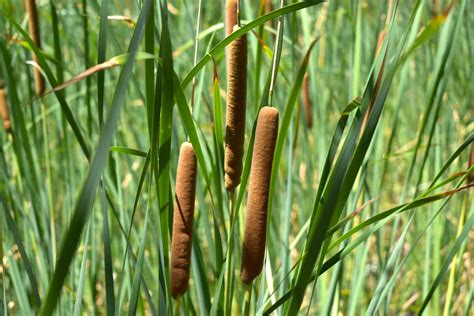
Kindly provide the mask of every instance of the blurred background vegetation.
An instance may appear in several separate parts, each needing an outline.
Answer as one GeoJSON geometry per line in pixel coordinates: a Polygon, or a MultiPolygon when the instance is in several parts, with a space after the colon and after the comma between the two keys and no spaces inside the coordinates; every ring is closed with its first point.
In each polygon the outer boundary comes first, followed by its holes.
{"type": "Polygon", "coordinates": [[[225,1],[37,0],[40,44],[33,37],[25,4],[19,0],[1,0],[0,29],[0,78],[12,126],[0,130],[0,151],[1,315],[56,314],[60,315],[119,314],[173,314],[174,303],[169,294],[169,250],[175,175],[180,143],[190,138],[199,160],[190,287],[181,301],[180,314],[240,314],[246,290],[239,277],[248,170],[258,108],[271,102],[280,112],[279,149],[274,160],[264,270],[252,287],[250,314],[291,314],[295,311],[311,315],[394,315],[422,313],[429,315],[472,315],[474,291],[473,237],[474,203],[468,178],[474,138],[474,5],[470,0],[378,1],[367,0],[305,1],[240,1],[241,30],[225,40],[224,22],[225,1]],[[236,194],[236,221],[233,235],[229,238],[229,197],[223,185],[223,142],[226,84],[225,45],[248,31],[248,81],[244,178],[236,194]],[[306,74],[312,126],[308,126],[302,91],[306,74]],[[35,69],[39,69],[45,82],[44,92],[35,87],[35,69]],[[233,256],[230,280],[223,275],[227,255],[233,256]],[[224,303],[224,284],[230,284],[231,307],[224,303]],[[270,94],[268,82],[271,77],[277,78],[270,94]],[[227,249],[228,239],[234,237],[233,249],[227,249]]]}

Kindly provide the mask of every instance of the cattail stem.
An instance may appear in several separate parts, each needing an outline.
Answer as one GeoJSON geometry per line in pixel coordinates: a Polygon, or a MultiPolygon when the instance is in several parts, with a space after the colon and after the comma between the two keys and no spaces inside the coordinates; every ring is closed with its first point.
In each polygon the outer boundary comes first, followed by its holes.
{"type": "Polygon", "coordinates": [[[175,303],[174,315],[176,316],[179,315],[180,309],[180,307],[181,297],[177,297],[175,303]]]}
{"type": "MultiPolygon", "coordinates": [[[[25,0],[25,5],[28,17],[28,24],[30,36],[37,47],[41,48],[40,32],[38,14],[35,0],[25,0]]],[[[41,73],[35,66],[34,70],[35,88],[37,95],[42,95],[45,90],[45,83],[41,73]]],[[[38,64],[38,60],[37,56],[33,53],[33,61],[38,64]]]]}
{"type": "Polygon", "coordinates": [[[312,114],[311,107],[312,109],[311,102],[309,92],[309,75],[306,73],[303,79],[303,83],[302,87],[303,93],[303,98],[305,113],[306,124],[307,128],[311,129],[312,127],[312,114]]]}
{"type": "Polygon", "coordinates": [[[259,275],[262,270],[265,250],[267,219],[269,192],[269,188],[274,152],[278,131],[279,114],[277,109],[266,106],[261,109],[259,114],[257,123],[250,175],[247,208],[247,213],[242,254],[242,264],[241,279],[245,284],[249,284],[259,275]]]}
{"type": "Polygon", "coordinates": [[[4,88],[3,81],[0,81],[0,116],[3,122],[3,126],[7,132],[11,132],[11,123],[6,94],[4,88]]]}
{"type": "Polygon", "coordinates": [[[227,101],[225,158],[224,160],[225,169],[225,184],[227,191],[232,192],[240,182],[242,167],[242,162],[245,133],[245,123],[247,84],[247,38],[246,34],[233,41],[228,48],[227,69],[227,101]]]}
{"type": "Polygon", "coordinates": [[[234,26],[239,24],[238,23],[238,0],[227,0],[226,3],[226,26],[225,24],[226,30],[226,36],[229,36],[233,31],[234,26]]]}
{"type": "Polygon", "coordinates": [[[225,307],[225,314],[230,316],[232,309],[232,299],[231,290],[233,275],[232,259],[233,245],[234,233],[233,235],[234,219],[234,208],[235,196],[234,192],[230,192],[229,205],[230,220],[229,221],[229,230],[227,244],[227,250],[225,272],[226,273],[225,280],[224,301],[225,307]]]}
{"type": "Polygon", "coordinates": [[[247,286],[245,298],[244,311],[244,316],[249,316],[250,314],[251,295],[252,293],[252,282],[247,285],[247,286]]]}
{"type": "MultiPolygon", "coordinates": [[[[470,168],[474,166],[474,142],[471,146],[471,151],[469,160],[468,165],[469,169],[470,168]]],[[[468,177],[468,183],[474,183],[474,171],[472,171],[468,177]]]]}
{"type": "Polygon", "coordinates": [[[192,145],[188,142],[184,142],[181,146],[180,150],[176,180],[176,201],[174,209],[172,240],[171,251],[171,266],[170,275],[171,293],[173,298],[177,298],[186,292],[189,283],[190,265],[192,245],[193,218],[194,214],[195,195],[197,172],[197,159],[192,145]]]}

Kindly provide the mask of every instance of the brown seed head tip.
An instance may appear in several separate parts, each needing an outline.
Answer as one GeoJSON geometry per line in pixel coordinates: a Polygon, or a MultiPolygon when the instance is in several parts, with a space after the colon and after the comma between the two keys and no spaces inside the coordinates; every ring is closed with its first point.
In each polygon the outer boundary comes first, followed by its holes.
{"type": "Polygon", "coordinates": [[[227,96],[226,119],[226,138],[224,163],[225,177],[225,186],[228,191],[232,191],[239,185],[241,176],[245,134],[245,123],[247,86],[247,37],[246,34],[233,41],[230,45],[228,50],[227,67],[227,96]]]}
{"type": "Polygon", "coordinates": [[[249,284],[259,275],[262,270],[265,250],[267,220],[269,189],[274,153],[278,132],[279,113],[277,109],[269,107],[263,107],[260,111],[257,124],[250,176],[247,206],[247,213],[242,253],[242,261],[241,278],[244,283],[249,284]]]}
{"type": "Polygon", "coordinates": [[[195,194],[197,171],[197,159],[193,147],[188,141],[181,145],[176,178],[176,185],[175,202],[173,218],[173,226],[171,252],[171,258],[170,281],[172,298],[176,298],[185,293],[188,287],[189,279],[192,242],[193,218],[194,214],[195,194]]]}

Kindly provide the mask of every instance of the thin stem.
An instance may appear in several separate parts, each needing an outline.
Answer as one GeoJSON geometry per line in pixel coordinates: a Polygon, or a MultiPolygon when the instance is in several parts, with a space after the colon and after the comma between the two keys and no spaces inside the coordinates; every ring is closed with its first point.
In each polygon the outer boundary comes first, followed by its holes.
{"type": "Polygon", "coordinates": [[[240,10],[241,3],[240,2],[240,1],[241,0],[238,0],[237,3],[237,23],[239,24],[237,24],[240,29],[241,26],[240,10]]]}
{"type": "Polygon", "coordinates": [[[244,314],[245,316],[249,316],[250,314],[250,308],[252,289],[252,281],[251,283],[247,285],[246,293],[245,297],[244,314]]]}
{"type": "MultiPolygon", "coordinates": [[[[276,79],[278,71],[279,62],[280,58],[282,42],[283,34],[283,21],[282,16],[279,16],[278,20],[277,29],[277,35],[275,43],[275,51],[273,55],[272,68],[271,80],[269,90],[269,106],[272,106],[273,98],[273,93],[276,79]]],[[[280,4],[280,8],[282,8],[284,4],[284,0],[281,0],[280,4]]]]}
{"type": "MultiPolygon", "coordinates": [[[[198,60],[198,54],[199,40],[199,36],[201,17],[201,0],[199,0],[198,5],[198,11],[197,24],[195,38],[194,62],[194,66],[197,64],[198,60]]],[[[195,87],[196,83],[196,77],[193,77],[192,83],[192,87],[191,108],[191,113],[192,113],[194,106],[195,87]]]]}
{"type": "Polygon", "coordinates": [[[229,205],[230,218],[229,221],[229,230],[227,246],[226,267],[225,291],[224,296],[225,315],[230,315],[232,308],[232,301],[230,293],[231,292],[232,276],[232,260],[233,238],[234,211],[235,196],[234,191],[230,192],[229,205]]]}
{"type": "Polygon", "coordinates": [[[181,296],[178,296],[176,299],[175,304],[174,314],[173,312],[174,316],[179,315],[180,309],[181,296]]]}

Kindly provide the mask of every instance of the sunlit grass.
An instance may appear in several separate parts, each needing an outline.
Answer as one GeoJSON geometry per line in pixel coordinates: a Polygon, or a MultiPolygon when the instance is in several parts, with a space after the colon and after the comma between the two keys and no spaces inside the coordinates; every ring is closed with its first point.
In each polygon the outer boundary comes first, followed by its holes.
{"type": "Polygon", "coordinates": [[[474,147],[473,31],[474,17],[468,0],[452,1],[271,1],[271,12],[266,1],[240,1],[240,28],[226,38],[225,1],[48,1],[37,1],[39,35],[22,1],[1,1],[0,28],[0,102],[2,125],[0,132],[0,200],[1,274],[0,315],[65,314],[234,315],[238,314],[383,315],[414,313],[430,315],[471,315],[474,296],[472,281],[474,206],[472,194],[472,151],[474,147]],[[279,122],[270,179],[265,257],[262,271],[248,287],[240,278],[249,186],[254,144],[259,109],[269,104],[279,110],[279,122]],[[198,165],[189,288],[178,300],[172,299],[170,280],[174,196],[179,149],[186,140],[192,144],[198,165]],[[226,134],[226,47],[245,33],[248,41],[247,88],[242,175],[232,195],[226,191],[224,166],[226,134]]]}

